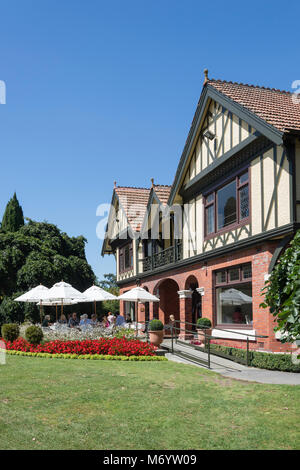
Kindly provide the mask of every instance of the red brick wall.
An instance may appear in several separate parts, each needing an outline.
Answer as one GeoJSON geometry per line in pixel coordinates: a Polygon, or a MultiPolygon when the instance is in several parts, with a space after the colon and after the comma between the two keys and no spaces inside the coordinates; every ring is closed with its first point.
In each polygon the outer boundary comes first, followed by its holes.
{"type": "MultiPolygon", "coordinates": [[[[269,337],[265,339],[259,339],[255,342],[250,343],[251,349],[262,349],[276,352],[283,351],[290,351],[291,347],[275,339],[275,335],[273,329],[275,325],[273,318],[269,313],[268,309],[263,309],[258,306],[264,300],[260,290],[264,287],[264,277],[267,273],[272,256],[277,245],[277,242],[268,242],[243,250],[237,251],[221,257],[207,260],[207,263],[202,262],[197,264],[167,271],[161,274],[151,275],[147,278],[143,278],[141,285],[148,288],[149,292],[155,294],[158,287],[163,303],[159,310],[160,319],[165,322],[172,309],[180,311],[180,317],[185,314],[186,320],[190,322],[190,309],[186,309],[185,313],[183,311],[184,307],[182,302],[175,305],[174,301],[175,292],[173,288],[169,292],[168,302],[170,307],[166,316],[162,315],[165,308],[165,292],[168,291],[166,280],[171,279],[176,282],[178,286],[178,290],[183,290],[187,288],[186,283],[190,275],[196,278],[199,287],[204,287],[204,295],[202,298],[202,316],[210,318],[214,326],[216,320],[213,315],[215,311],[215,303],[213,283],[213,273],[215,270],[251,262],[252,266],[252,285],[253,307],[253,327],[257,335],[265,335],[269,337]]],[[[220,344],[245,347],[245,341],[229,340],[218,340],[220,344]]],[[[121,293],[135,286],[132,283],[121,287],[121,293]]],[[[150,320],[152,317],[153,307],[150,303],[150,320]]],[[[176,301],[178,301],[178,294],[176,301]]]]}

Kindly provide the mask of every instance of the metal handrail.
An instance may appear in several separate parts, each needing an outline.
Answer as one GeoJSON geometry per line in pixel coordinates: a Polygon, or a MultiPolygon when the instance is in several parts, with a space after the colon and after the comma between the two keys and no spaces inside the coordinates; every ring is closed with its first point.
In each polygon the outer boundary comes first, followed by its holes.
{"type": "MultiPolygon", "coordinates": [[[[192,325],[197,327],[198,326],[198,329],[212,329],[222,331],[229,332],[235,334],[247,336],[251,336],[261,338],[267,338],[269,337],[265,335],[261,335],[242,333],[236,331],[230,330],[225,329],[217,327],[211,327],[203,326],[200,328],[196,323],[186,322],[178,320],[175,320],[175,323],[186,324],[192,325]]],[[[212,336],[213,337],[217,338],[218,337],[212,336]]],[[[173,327],[176,328],[178,327],[173,327]]]]}
{"type": "MultiPolygon", "coordinates": [[[[249,337],[262,338],[269,338],[265,335],[256,335],[244,333],[240,333],[235,331],[222,329],[222,328],[215,327],[213,328],[220,331],[224,331],[239,335],[246,336],[246,363],[249,367],[249,337]]],[[[211,335],[208,335],[205,330],[211,329],[211,327],[204,326],[198,329],[204,330],[204,340],[205,344],[204,348],[207,349],[208,359],[208,368],[210,368],[210,343],[211,339],[224,339],[224,338],[211,335]]],[[[181,331],[185,331],[185,332],[194,334],[194,330],[188,330],[184,328],[178,327],[171,325],[171,329],[172,339],[171,343],[172,347],[172,353],[174,353],[174,330],[181,331]]],[[[177,320],[176,320],[174,322],[175,325],[177,323],[186,325],[199,326],[195,323],[177,320]]],[[[175,340],[177,344],[177,339],[175,336],[175,340]]]]}

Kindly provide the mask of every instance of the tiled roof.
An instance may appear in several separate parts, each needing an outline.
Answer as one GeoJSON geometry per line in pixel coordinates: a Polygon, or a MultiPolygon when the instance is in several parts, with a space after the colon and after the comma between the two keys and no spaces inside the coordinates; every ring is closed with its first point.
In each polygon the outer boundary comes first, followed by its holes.
{"type": "Polygon", "coordinates": [[[171,186],[167,185],[154,185],[153,189],[154,189],[155,192],[161,203],[166,204],[167,204],[171,190],[171,186]]]}
{"type": "Polygon", "coordinates": [[[139,231],[144,218],[150,193],[150,189],[146,188],[128,187],[115,187],[114,190],[118,197],[121,205],[124,210],[127,217],[129,223],[134,231],[139,231]]]}
{"type": "MultiPolygon", "coordinates": [[[[116,186],[114,190],[118,197],[121,205],[124,210],[127,217],[128,221],[134,231],[140,231],[142,224],[146,211],[149,199],[151,189],[146,188],[132,187],[120,187],[116,186]]],[[[165,185],[154,185],[153,188],[157,196],[162,203],[165,204],[167,203],[171,190],[171,186],[165,185]]]]}
{"type": "Polygon", "coordinates": [[[206,83],[234,101],[251,111],[262,119],[284,133],[288,130],[300,130],[300,104],[293,103],[293,94],[289,92],[280,90],[239,83],[222,81],[222,80],[209,79],[206,83]]]}

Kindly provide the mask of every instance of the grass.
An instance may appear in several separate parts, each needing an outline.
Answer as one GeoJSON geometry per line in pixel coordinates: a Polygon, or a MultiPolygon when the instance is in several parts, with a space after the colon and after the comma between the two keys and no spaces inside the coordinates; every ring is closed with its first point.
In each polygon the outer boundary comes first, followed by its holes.
{"type": "Polygon", "coordinates": [[[6,365],[0,365],[0,449],[144,449],[148,450],[167,449],[299,449],[300,386],[268,385],[236,381],[197,367],[170,362],[146,363],[103,361],[78,361],[8,356],[6,365]]]}

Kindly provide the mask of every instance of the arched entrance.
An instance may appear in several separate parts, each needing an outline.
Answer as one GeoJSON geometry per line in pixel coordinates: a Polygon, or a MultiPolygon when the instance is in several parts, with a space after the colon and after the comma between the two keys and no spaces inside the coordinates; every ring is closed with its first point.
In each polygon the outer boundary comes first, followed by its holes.
{"type": "Polygon", "coordinates": [[[159,304],[154,305],[154,318],[159,318],[164,324],[168,324],[170,315],[174,315],[176,321],[180,319],[179,306],[179,298],[178,294],[179,288],[177,282],[172,279],[166,279],[161,281],[155,288],[153,294],[159,296],[160,300],[159,304]]]}
{"type": "Polygon", "coordinates": [[[196,323],[198,318],[202,317],[202,298],[201,294],[198,293],[197,288],[199,287],[198,282],[195,276],[191,275],[187,279],[185,283],[185,289],[187,290],[191,290],[192,292],[192,323],[196,323]]]}

